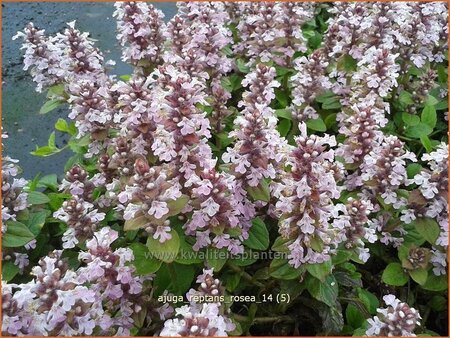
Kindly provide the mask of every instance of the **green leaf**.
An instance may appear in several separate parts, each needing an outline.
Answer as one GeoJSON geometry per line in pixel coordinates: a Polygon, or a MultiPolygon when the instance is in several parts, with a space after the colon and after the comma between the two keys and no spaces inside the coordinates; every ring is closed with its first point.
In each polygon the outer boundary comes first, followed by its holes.
{"type": "Polygon", "coordinates": [[[278,279],[288,280],[295,279],[299,277],[303,271],[303,269],[296,269],[291,266],[288,262],[288,260],[284,259],[274,258],[276,259],[273,259],[270,265],[269,271],[271,276],[278,279]]]}
{"type": "Polygon", "coordinates": [[[405,135],[409,137],[418,139],[422,136],[426,136],[430,134],[433,130],[430,126],[422,122],[421,122],[416,125],[412,126],[408,126],[408,127],[405,131],[405,135]]]}
{"type": "Polygon", "coordinates": [[[310,264],[306,265],[306,268],[309,273],[316,278],[323,282],[327,276],[331,274],[332,267],[332,263],[330,259],[328,261],[318,264],[310,264]]]}
{"type": "Polygon", "coordinates": [[[221,49],[223,50],[221,50],[224,55],[229,56],[233,56],[233,52],[231,46],[229,45],[226,46],[221,49]]]}
{"type": "Polygon", "coordinates": [[[432,105],[426,105],[423,110],[421,116],[421,121],[432,129],[436,126],[437,118],[436,110],[434,106],[432,105]]]}
{"type": "Polygon", "coordinates": [[[28,204],[31,205],[36,205],[48,203],[50,200],[47,195],[41,192],[36,191],[32,191],[28,193],[28,204]]]}
{"type": "Polygon", "coordinates": [[[39,234],[45,223],[46,219],[47,216],[49,212],[47,210],[43,210],[35,213],[31,213],[29,214],[28,227],[31,232],[36,236],[39,234]]]}
{"type": "Polygon", "coordinates": [[[46,114],[55,109],[64,103],[65,102],[58,99],[54,99],[47,101],[41,108],[38,114],[46,114]]]}
{"type": "Polygon", "coordinates": [[[222,275],[222,279],[224,282],[225,287],[227,291],[232,292],[236,289],[239,284],[241,277],[241,273],[231,272],[227,272],[223,277],[222,275]]]}
{"type": "Polygon", "coordinates": [[[172,216],[177,215],[182,211],[188,202],[189,201],[189,197],[186,195],[182,195],[176,200],[171,200],[167,202],[167,206],[169,210],[168,216],[172,216]]]}
{"type": "Polygon", "coordinates": [[[39,172],[29,184],[28,187],[29,187],[29,191],[35,191],[38,185],[40,177],[40,173],[39,172]]]}
{"type": "Polygon", "coordinates": [[[425,105],[429,105],[432,106],[436,105],[439,101],[437,98],[431,95],[428,95],[426,101],[425,100],[425,105]]]}
{"type": "Polygon", "coordinates": [[[139,216],[129,220],[126,220],[124,224],[124,231],[132,231],[137,230],[143,228],[149,224],[150,222],[148,218],[147,220],[147,217],[143,215],[142,215],[140,216],[139,216]]]}
{"type": "Polygon", "coordinates": [[[329,90],[322,93],[315,98],[315,102],[316,101],[320,103],[323,103],[331,101],[338,101],[339,97],[335,95],[335,93],[330,90],[329,90]]]}
{"type": "Polygon", "coordinates": [[[290,109],[277,109],[276,111],[275,109],[275,114],[279,117],[290,120],[292,120],[292,113],[290,109]]]}
{"type": "Polygon", "coordinates": [[[292,123],[291,120],[285,119],[281,119],[278,124],[277,129],[279,132],[281,136],[286,137],[286,136],[289,132],[291,128],[292,123]]]}
{"type": "Polygon", "coordinates": [[[235,325],[235,329],[233,331],[229,332],[228,331],[229,336],[233,337],[242,336],[244,331],[243,330],[241,325],[238,321],[233,318],[231,318],[232,323],[235,325]]]}
{"type": "Polygon", "coordinates": [[[440,228],[438,224],[434,219],[428,218],[419,218],[411,222],[415,227],[419,234],[427,241],[431,244],[435,244],[436,241],[439,236],[440,232],[440,228]]]}
{"type": "Polygon", "coordinates": [[[171,276],[173,280],[172,281],[172,288],[176,293],[177,295],[181,295],[185,293],[190,288],[195,277],[195,270],[194,266],[190,265],[181,265],[173,262],[169,268],[169,273],[172,268],[173,275],[171,276]]]}
{"type": "Polygon", "coordinates": [[[227,76],[222,78],[221,81],[223,88],[230,92],[237,90],[242,87],[241,83],[242,79],[242,77],[237,74],[232,74],[234,75],[227,76]]]}
{"type": "Polygon", "coordinates": [[[6,233],[2,237],[2,247],[20,247],[28,243],[36,237],[28,228],[25,224],[15,221],[8,221],[7,224],[7,229],[6,233]]]}
{"type": "Polygon", "coordinates": [[[132,76],[128,74],[124,74],[124,75],[119,76],[120,79],[126,82],[130,80],[132,77],[132,76]]]}
{"type": "Polygon", "coordinates": [[[409,126],[414,126],[420,123],[420,119],[419,116],[412,114],[408,114],[410,113],[403,112],[401,116],[404,123],[409,126]]]}
{"type": "Polygon", "coordinates": [[[364,304],[368,311],[371,315],[375,315],[377,313],[377,309],[379,306],[379,301],[377,297],[373,294],[365,289],[359,288],[357,292],[358,293],[358,297],[364,304]]]}
{"type": "Polygon", "coordinates": [[[433,310],[438,311],[445,311],[447,308],[448,303],[446,298],[440,295],[436,295],[432,297],[428,303],[429,307],[433,310]]]}
{"type": "Polygon", "coordinates": [[[329,110],[335,109],[339,109],[342,108],[341,104],[338,100],[334,99],[333,100],[325,101],[322,105],[322,109],[329,110]]]}
{"type": "Polygon", "coordinates": [[[285,67],[277,66],[276,67],[276,73],[278,77],[280,77],[284,76],[293,72],[293,70],[294,69],[285,67]]]}
{"type": "Polygon", "coordinates": [[[156,258],[166,263],[171,263],[176,259],[180,246],[180,241],[178,233],[172,229],[170,232],[171,238],[163,243],[159,243],[159,239],[155,239],[151,236],[148,237],[147,242],[147,247],[151,255],[156,258]]]}
{"type": "Polygon", "coordinates": [[[55,174],[49,174],[40,178],[37,186],[40,187],[45,188],[49,188],[53,190],[57,190],[58,188],[57,175],[55,174]]]}
{"type": "Polygon", "coordinates": [[[404,228],[407,232],[407,234],[402,238],[404,238],[404,242],[403,244],[408,246],[412,244],[418,247],[419,247],[424,243],[426,242],[425,238],[419,233],[415,226],[413,222],[409,223],[411,224],[406,224],[405,223],[404,228]]]}
{"type": "Polygon", "coordinates": [[[337,120],[336,119],[337,115],[336,113],[332,113],[328,115],[325,118],[324,122],[326,126],[326,129],[330,129],[336,125],[337,124],[337,120]]]}
{"type": "Polygon", "coordinates": [[[252,264],[257,261],[257,258],[254,258],[253,251],[249,249],[245,249],[243,254],[238,255],[234,256],[231,258],[230,259],[232,263],[238,266],[248,266],[252,264]]]}
{"type": "Polygon", "coordinates": [[[217,134],[216,133],[216,137],[220,140],[220,149],[224,149],[229,145],[232,143],[233,143],[233,139],[228,137],[228,133],[226,132],[222,132],[217,134]]]}
{"type": "Polygon", "coordinates": [[[275,95],[276,99],[282,107],[287,107],[289,104],[289,97],[285,90],[277,89],[276,87],[275,91],[275,95]]]}
{"type": "Polygon", "coordinates": [[[303,36],[307,39],[311,38],[315,35],[315,31],[312,29],[303,29],[302,32],[303,36]]]}
{"type": "Polygon", "coordinates": [[[407,175],[409,179],[415,178],[413,177],[418,174],[419,174],[422,169],[422,167],[420,164],[416,163],[411,163],[410,165],[409,163],[406,169],[407,171],[407,175]]]}
{"type": "Polygon", "coordinates": [[[332,261],[333,265],[337,265],[342,263],[348,260],[352,255],[352,254],[350,251],[346,250],[337,250],[336,255],[335,254],[332,258],[332,261]]]}
{"type": "Polygon", "coordinates": [[[199,257],[199,253],[198,252],[193,250],[192,245],[186,242],[185,237],[179,234],[180,240],[180,249],[176,259],[175,260],[177,263],[185,265],[196,264],[203,262],[203,260],[199,257]]]}
{"type": "Polygon", "coordinates": [[[227,260],[228,256],[228,251],[224,248],[220,249],[214,248],[208,248],[206,254],[207,254],[207,258],[206,260],[209,267],[214,269],[214,273],[220,271],[225,264],[227,260]]]}
{"type": "Polygon", "coordinates": [[[420,140],[425,149],[427,153],[431,152],[433,149],[433,147],[431,141],[428,136],[424,135],[422,135],[421,137],[420,135],[420,140]]]}
{"type": "Polygon", "coordinates": [[[330,275],[322,282],[315,278],[311,276],[311,277],[306,278],[306,287],[310,294],[316,299],[332,307],[336,305],[336,302],[338,294],[338,284],[336,280],[333,275],[330,275]]]}
{"type": "Polygon", "coordinates": [[[357,272],[345,271],[337,270],[339,271],[334,271],[333,274],[340,286],[350,287],[352,288],[356,287],[360,287],[362,286],[361,275],[357,272]]]}
{"type": "Polygon", "coordinates": [[[448,109],[448,101],[446,100],[443,100],[439,101],[439,103],[435,105],[435,109],[438,110],[444,110],[448,109]]]}
{"type": "Polygon", "coordinates": [[[412,279],[420,285],[422,285],[426,283],[428,276],[428,272],[426,269],[421,268],[414,270],[410,270],[409,273],[412,279]]]}
{"type": "Polygon", "coordinates": [[[448,286],[448,276],[446,275],[435,276],[432,272],[428,277],[426,282],[422,287],[423,289],[431,291],[442,291],[447,290],[448,286]]]}
{"type": "Polygon", "coordinates": [[[390,263],[385,269],[383,272],[382,277],[382,281],[387,284],[390,285],[397,286],[401,286],[405,285],[408,281],[409,277],[408,276],[404,271],[400,263],[390,263]]]}
{"type": "Polygon", "coordinates": [[[406,91],[402,91],[399,95],[399,102],[405,106],[411,105],[415,103],[414,102],[412,98],[412,94],[406,91]]]}
{"type": "Polygon", "coordinates": [[[239,71],[245,74],[250,72],[250,67],[246,65],[246,61],[245,61],[242,59],[237,59],[236,61],[236,65],[239,71]]]}
{"type": "Polygon", "coordinates": [[[322,36],[319,32],[315,31],[314,32],[314,36],[308,39],[308,45],[314,50],[320,47],[320,46],[322,42],[322,36]]]}
{"type": "Polygon", "coordinates": [[[357,61],[352,57],[348,54],[345,54],[341,57],[340,57],[337,63],[337,66],[338,70],[343,70],[347,72],[351,72],[356,70],[357,68],[357,61]]]}
{"type": "Polygon", "coordinates": [[[266,180],[262,180],[258,186],[256,187],[247,187],[247,191],[254,201],[258,200],[266,202],[270,201],[270,193],[269,184],[266,180]]]}
{"type": "Polygon", "coordinates": [[[20,270],[19,267],[14,264],[10,261],[5,261],[7,262],[3,262],[2,267],[2,280],[8,282],[12,280],[17,274],[20,270]]]}
{"type": "Polygon", "coordinates": [[[49,137],[48,142],[48,146],[53,149],[57,149],[55,141],[55,132],[52,132],[49,137]]]}
{"type": "Polygon", "coordinates": [[[49,205],[53,211],[59,209],[64,201],[64,196],[60,196],[63,194],[57,193],[49,193],[47,196],[50,198],[49,205]]]}
{"type": "Polygon", "coordinates": [[[318,119],[310,119],[306,121],[306,124],[308,128],[312,130],[321,132],[325,132],[327,128],[324,122],[321,118],[316,118],[318,119]]]}
{"type": "Polygon", "coordinates": [[[252,249],[261,250],[266,250],[269,245],[269,234],[265,224],[258,216],[252,222],[252,226],[249,231],[249,237],[242,243],[248,247],[252,249]]]}
{"type": "Polygon", "coordinates": [[[44,157],[50,156],[60,152],[65,148],[60,149],[53,147],[45,146],[41,146],[43,147],[36,147],[36,150],[35,150],[29,153],[35,156],[44,157]]]}
{"type": "Polygon", "coordinates": [[[47,98],[57,97],[64,96],[65,94],[65,85],[63,84],[57,84],[50,87],[47,93],[47,98]]]}
{"type": "Polygon", "coordinates": [[[77,129],[74,123],[72,122],[67,123],[67,121],[61,118],[59,118],[57,122],[55,124],[55,129],[62,132],[68,133],[73,136],[77,134],[77,129]]]}
{"type": "Polygon", "coordinates": [[[67,132],[69,128],[67,121],[61,118],[59,118],[55,124],[55,129],[63,132],[67,132]]]}
{"type": "Polygon", "coordinates": [[[133,263],[136,269],[137,275],[147,275],[158,271],[162,264],[162,261],[155,258],[150,254],[148,248],[144,244],[140,243],[133,243],[129,246],[133,250],[134,259],[133,263]]]}
{"type": "Polygon", "coordinates": [[[398,247],[398,256],[400,261],[406,260],[409,255],[410,247],[411,246],[404,245],[400,245],[402,246],[398,247]]]}
{"type": "Polygon", "coordinates": [[[359,309],[354,305],[351,303],[347,305],[346,311],[346,315],[347,323],[354,328],[358,328],[363,324],[366,319],[359,309]]]}
{"type": "Polygon", "coordinates": [[[278,252],[288,252],[289,250],[287,247],[292,241],[293,240],[285,239],[280,236],[281,237],[277,237],[272,246],[272,250],[278,252]]]}

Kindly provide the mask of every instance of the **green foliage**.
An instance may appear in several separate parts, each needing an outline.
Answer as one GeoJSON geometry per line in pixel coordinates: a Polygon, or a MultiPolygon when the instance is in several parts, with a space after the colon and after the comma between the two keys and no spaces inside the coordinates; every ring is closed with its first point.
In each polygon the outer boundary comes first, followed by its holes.
{"type": "Polygon", "coordinates": [[[258,216],[252,222],[252,227],[250,228],[249,235],[248,239],[243,242],[248,247],[252,249],[261,250],[266,250],[269,245],[269,234],[265,224],[258,216]]]}
{"type": "Polygon", "coordinates": [[[162,261],[162,262],[169,263],[173,262],[176,258],[180,247],[180,240],[178,234],[174,229],[168,233],[172,237],[162,243],[158,240],[160,239],[155,239],[151,236],[148,237],[146,245],[150,254],[150,256],[162,261]]]}
{"type": "Polygon", "coordinates": [[[402,286],[406,284],[408,282],[409,278],[407,273],[405,272],[400,263],[389,263],[383,272],[382,277],[382,281],[385,283],[389,285],[398,286],[402,286]]]}
{"type": "Polygon", "coordinates": [[[2,247],[19,247],[23,246],[35,238],[35,236],[26,225],[20,222],[16,221],[8,221],[7,224],[7,231],[3,234],[2,239],[2,247]]]}
{"type": "Polygon", "coordinates": [[[52,111],[60,106],[65,102],[57,99],[52,99],[48,101],[40,108],[39,114],[46,114],[52,111]]]}

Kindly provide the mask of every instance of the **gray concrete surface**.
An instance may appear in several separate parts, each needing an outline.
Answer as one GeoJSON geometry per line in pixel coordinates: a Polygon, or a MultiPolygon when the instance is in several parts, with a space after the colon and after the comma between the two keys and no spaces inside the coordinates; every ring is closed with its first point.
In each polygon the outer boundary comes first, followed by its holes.
{"type": "MultiPolygon", "coordinates": [[[[4,147],[3,153],[19,160],[26,178],[32,178],[39,173],[43,175],[53,173],[62,174],[65,162],[73,154],[68,150],[47,158],[36,157],[30,154],[37,145],[41,146],[46,144],[49,135],[54,129],[54,125],[58,118],[67,116],[68,112],[65,108],[55,110],[45,115],[38,114],[40,108],[45,101],[45,93],[40,94],[35,91],[35,86],[27,72],[22,70],[22,54],[20,50],[21,41],[12,39],[18,30],[22,30],[31,20],[36,26],[50,34],[63,30],[68,22],[76,20],[79,30],[90,32],[92,38],[98,40],[97,45],[105,54],[105,58],[114,60],[118,62],[112,72],[117,75],[128,74],[131,68],[120,61],[120,50],[115,35],[116,23],[112,15],[114,8],[113,3],[47,3],[2,3],[2,46],[3,50],[2,65],[3,92],[2,103],[2,121],[3,131],[8,133],[9,138],[3,141],[4,147]]],[[[166,14],[166,20],[170,19],[176,12],[176,3],[154,3],[166,14]]],[[[57,141],[57,146],[63,146],[65,140],[58,136],[57,141]]]]}

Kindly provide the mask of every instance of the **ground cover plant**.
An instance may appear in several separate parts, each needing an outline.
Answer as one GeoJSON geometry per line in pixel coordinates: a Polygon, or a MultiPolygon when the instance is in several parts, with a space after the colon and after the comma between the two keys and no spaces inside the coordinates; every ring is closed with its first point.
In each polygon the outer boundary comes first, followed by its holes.
{"type": "Polygon", "coordinates": [[[48,157],[61,151],[74,152],[65,167],[64,178],[55,174],[24,180],[16,161],[4,154],[2,167],[2,331],[4,335],[64,336],[87,335],[190,336],[265,335],[356,335],[379,336],[448,335],[447,319],[448,179],[447,4],[443,2],[414,3],[202,2],[180,2],[176,16],[165,22],[161,11],[146,2],[120,2],[116,4],[117,38],[123,49],[122,59],[133,66],[133,74],[111,75],[112,62],[106,60],[88,33],[78,31],[75,20],[53,37],[31,23],[14,38],[23,39],[24,70],[29,72],[38,92],[48,93],[39,114],[46,114],[62,104],[70,109],[67,118],[58,120],[47,144],[38,146],[32,155],[48,157]]]}

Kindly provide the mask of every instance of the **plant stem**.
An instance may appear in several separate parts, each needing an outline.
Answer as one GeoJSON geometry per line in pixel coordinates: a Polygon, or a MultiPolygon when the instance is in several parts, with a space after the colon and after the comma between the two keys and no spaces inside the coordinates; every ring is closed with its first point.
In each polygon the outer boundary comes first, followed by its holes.
{"type": "MultiPolygon", "coordinates": [[[[265,317],[256,317],[252,320],[251,325],[256,324],[261,324],[277,322],[282,322],[280,321],[287,322],[294,322],[294,318],[291,317],[286,315],[281,315],[283,316],[265,317]]],[[[248,321],[249,317],[236,314],[233,314],[233,316],[236,320],[241,321],[248,321]]]]}

